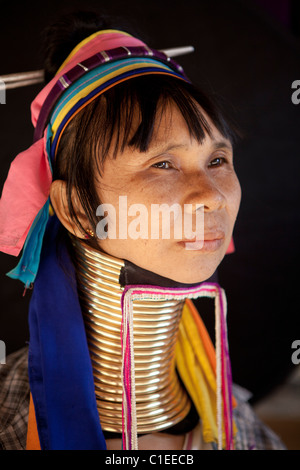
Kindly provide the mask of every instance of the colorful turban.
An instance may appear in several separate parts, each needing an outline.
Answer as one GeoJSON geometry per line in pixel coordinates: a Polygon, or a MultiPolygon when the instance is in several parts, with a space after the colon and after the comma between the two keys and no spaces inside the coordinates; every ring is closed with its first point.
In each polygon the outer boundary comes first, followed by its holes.
{"type": "Polygon", "coordinates": [[[162,74],[176,77],[182,80],[188,81],[181,66],[163,53],[150,48],[141,41],[124,32],[113,30],[104,30],[96,33],[84,40],[72,51],[55,76],[41,91],[31,105],[32,122],[35,128],[33,145],[28,149],[17,156],[11,165],[0,202],[0,250],[8,254],[18,256],[23,247],[22,256],[16,268],[7,274],[11,277],[20,280],[28,287],[35,280],[39,266],[41,249],[45,230],[49,215],[49,195],[52,178],[52,165],[61,136],[66,126],[77,113],[96,97],[115,85],[134,77],[152,74],[162,74]]]}

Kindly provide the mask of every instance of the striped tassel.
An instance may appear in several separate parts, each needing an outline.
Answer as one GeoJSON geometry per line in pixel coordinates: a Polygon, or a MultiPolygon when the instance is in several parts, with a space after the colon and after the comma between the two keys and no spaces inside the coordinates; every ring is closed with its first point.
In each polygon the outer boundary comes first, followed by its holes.
{"type": "Polygon", "coordinates": [[[216,375],[217,383],[217,400],[218,444],[218,448],[220,451],[223,447],[223,429],[224,427],[225,439],[225,450],[233,450],[234,446],[233,441],[233,430],[232,407],[232,380],[227,333],[226,318],[226,309],[227,311],[225,292],[220,287],[216,285],[215,310],[215,322],[216,344],[216,355],[217,371],[216,375]]]}
{"type": "Polygon", "coordinates": [[[133,332],[133,306],[130,296],[126,296],[122,305],[121,341],[122,353],[122,367],[121,371],[122,377],[122,446],[124,450],[138,450],[137,435],[136,402],[135,399],[135,380],[134,357],[133,332]]]}
{"type": "Polygon", "coordinates": [[[169,300],[174,299],[183,300],[188,298],[193,299],[200,297],[210,297],[215,299],[215,323],[216,345],[216,374],[217,394],[216,398],[217,408],[218,449],[234,450],[233,435],[232,394],[232,381],[227,334],[226,318],[227,304],[224,290],[217,283],[203,283],[198,286],[187,288],[165,288],[154,286],[126,286],[123,292],[121,300],[122,314],[121,334],[122,356],[122,415],[122,444],[124,450],[138,450],[137,421],[136,412],[135,389],[134,344],[133,319],[133,300],[169,300]],[[223,433],[225,438],[225,445],[223,441],[223,433]]]}

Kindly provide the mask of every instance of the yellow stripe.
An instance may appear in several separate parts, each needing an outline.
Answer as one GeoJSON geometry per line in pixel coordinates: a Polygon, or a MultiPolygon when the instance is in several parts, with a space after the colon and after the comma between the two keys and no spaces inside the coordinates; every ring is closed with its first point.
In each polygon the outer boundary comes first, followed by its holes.
{"type": "MultiPolygon", "coordinates": [[[[52,130],[53,134],[52,139],[54,139],[55,135],[60,124],[68,113],[72,108],[78,101],[86,96],[95,89],[99,86],[122,73],[132,70],[137,70],[142,67],[153,67],[153,64],[152,64],[142,62],[138,64],[133,64],[123,67],[120,71],[120,68],[103,77],[93,82],[87,86],[78,93],[71,99],[66,104],[58,114],[55,119],[52,125],[52,130]]],[[[164,70],[170,70],[162,64],[158,64],[155,66],[164,70]]]]}
{"type": "Polygon", "coordinates": [[[203,369],[203,371],[212,390],[216,393],[216,381],[215,374],[212,368],[209,360],[205,351],[202,340],[199,335],[198,330],[193,320],[193,317],[187,305],[185,304],[183,309],[182,320],[189,342],[192,346],[195,352],[197,358],[203,369]]]}
{"type": "MultiPolygon", "coordinates": [[[[100,91],[92,97],[90,98],[75,111],[73,115],[71,115],[62,128],[58,139],[56,145],[55,154],[55,158],[56,156],[57,150],[59,145],[60,139],[65,129],[69,123],[82,109],[99,96],[105,91],[131,78],[130,76],[122,79],[120,79],[106,87],[105,88],[105,89],[100,91]]],[[[144,76],[144,75],[157,74],[168,75],[171,73],[165,70],[161,70],[163,71],[158,71],[142,72],[135,75],[135,77],[144,76]]],[[[180,77],[176,77],[179,78],[177,79],[184,80],[184,79],[180,77]]]]}
{"type": "Polygon", "coordinates": [[[179,374],[193,402],[202,421],[203,427],[203,438],[205,442],[212,442],[217,440],[216,398],[215,391],[211,388],[202,363],[207,361],[205,356],[199,360],[195,352],[194,348],[189,339],[182,320],[179,327],[179,334],[176,346],[176,363],[179,374]]]}
{"type": "MultiPolygon", "coordinates": [[[[188,304],[186,302],[183,309],[181,321],[179,327],[179,332],[176,347],[176,364],[178,372],[193,402],[202,421],[203,427],[203,438],[205,442],[217,441],[218,432],[217,427],[216,404],[216,380],[215,373],[207,356],[201,334],[201,332],[198,328],[188,304]]],[[[232,429],[236,435],[237,429],[234,421],[232,429]]],[[[225,435],[223,430],[223,443],[225,446],[225,435]]]]}
{"type": "Polygon", "coordinates": [[[133,37],[131,35],[122,31],[111,29],[107,30],[104,30],[94,33],[80,42],[71,52],[65,60],[58,70],[56,74],[58,74],[72,58],[78,51],[80,49],[96,37],[104,34],[113,33],[119,33],[125,36],[133,37]]]}

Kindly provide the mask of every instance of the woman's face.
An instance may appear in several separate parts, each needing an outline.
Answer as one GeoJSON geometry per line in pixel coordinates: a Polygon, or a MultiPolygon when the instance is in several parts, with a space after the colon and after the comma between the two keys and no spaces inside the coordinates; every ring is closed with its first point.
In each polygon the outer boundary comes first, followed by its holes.
{"type": "Polygon", "coordinates": [[[182,116],[175,106],[168,106],[156,127],[149,149],[145,153],[127,146],[123,153],[119,153],[116,158],[110,156],[105,160],[103,172],[96,185],[101,202],[110,204],[115,208],[116,216],[109,210],[104,215],[108,216],[108,238],[98,240],[100,249],[115,257],[128,260],[143,268],[165,277],[184,283],[202,282],[212,275],[224,256],[230,242],[240,202],[241,194],[240,186],[234,169],[231,143],[227,140],[212,126],[212,137],[207,136],[201,145],[190,134],[182,116]],[[167,209],[176,204],[177,209],[181,209],[181,218],[170,217],[170,233],[163,231],[164,223],[168,223],[168,217],[151,218],[151,211],[156,210],[156,205],[165,204],[167,209]],[[195,242],[190,238],[192,234],[183,227],[185,218],[190,221],[193,232],[198,229],[195,242]],[[181,226],[182,237],[174,229],[175,222],[181,226]],[[119,226],[119,216],[123,218],[119,226]]]}

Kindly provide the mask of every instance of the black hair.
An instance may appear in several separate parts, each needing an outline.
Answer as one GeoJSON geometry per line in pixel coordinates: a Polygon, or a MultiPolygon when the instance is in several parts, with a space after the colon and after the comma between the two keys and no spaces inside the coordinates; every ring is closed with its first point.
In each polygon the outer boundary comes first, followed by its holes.
{"type": "MultiPolygon", "coordinates": [[[[154,127],[168,105],[175,104],[181,113],[192,136],[200,142],[211,133],[211,128],[206,116],[224,137],[232,142],[235,138],[235,133],[224,118],[217,105],[209,96],[189,83],[170,76],[160,75],[151,75],[133,78],[115,86],[92,101],[73,118],[64,131],[59,144],[54,167],[54,179],[64,179],[67,183],[68,204],[71,217],[84,232],[86,227],[82,227],[77,217],[72,198],[72,189],[75,188],[80,202],[89,220],[90,226],[95,228],[97,224],[96,209],[101,202],[95,188],[95,172],[101,173],[105,159],[109,151],[115,156],[118,152],[122,152],[127,145],[142,152],[147,151],[152,139],[154,127]],[[134,117],[139,112],[139,126],[133,130],[134,117]],[[114,136],[114,149],[111,148],[114,136]]],[[[82,12],[60,21],[47,30],[47,59],[45,63],[45,78],[51,79],[66,57],[80,40],[102,29],[115,29],[116,27],[109,19],[97,16],[88,12],[82,12]]]]}
{"type": "Polygon", "coordinates": [[[60,17],[54,22],[50,24],[43,30],[41,40],[42,44],[41,46],[44,63],[44,76],[46,84],[52,79],[60,66],[77,44],[95,32],[107,29],[117,29],[122,30],[139,38],[139,34],[122,18],[116,18],[112,19],[109,15],[88,10],[78,11],[66,13],[60,17]]]}

